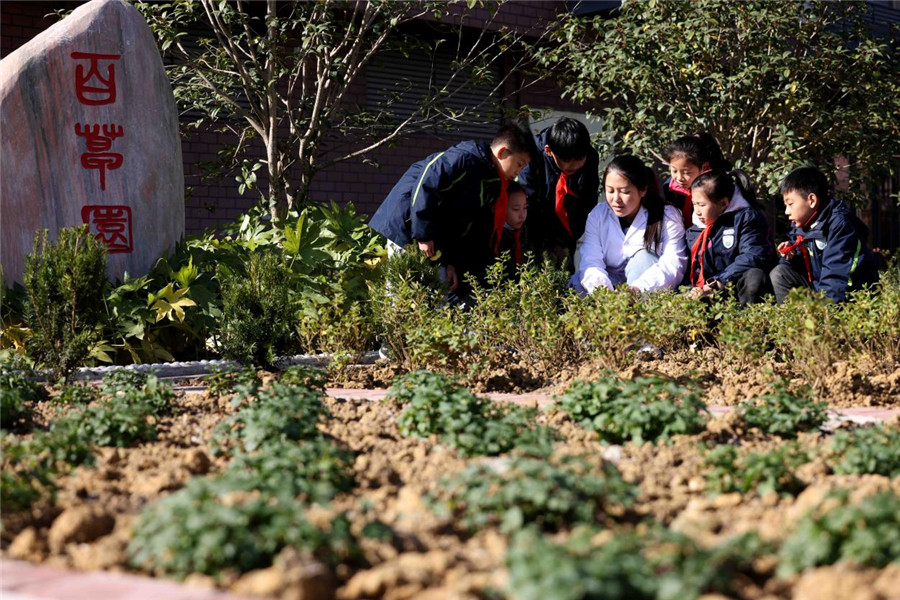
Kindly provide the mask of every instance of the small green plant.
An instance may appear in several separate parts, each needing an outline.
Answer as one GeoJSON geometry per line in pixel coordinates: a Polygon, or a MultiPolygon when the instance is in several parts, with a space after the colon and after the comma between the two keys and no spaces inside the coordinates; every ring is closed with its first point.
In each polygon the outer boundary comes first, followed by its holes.
{"type": "Polygon", "coordinates": [[[42,499],[52,499],[56,489],[52,476],[54,472],[48,461],[42,460],[41,454],[34,442],[3,432],[0,436],[0,455],[2,455],[2,484],[0,484],[0,504],[5,512],[13,513],[26,510],[42,499]]]}
{"type": "Polygon", "coordinates": [[[330,500],[339,493],[352,490],[356,485],[352,470],[354,458],[353,453],[339,446],[333,440],[321,438],[296,442],[284,440],[268,442],[253,454],[237,453],[221,477],[228,477],[235,489],[257,490],[266,495],[290,498],[300,496],[303,500],[322,503],[330,500]]]}
{"type": "MultiPolygon", "coordinates": [[[[804,516],[783,544],[779,554],[780,560],[777,573],[781,576],[788,576],[813,567],[832,564],[841,561],[877,568],[881,568],[892,562],[900,562],[900,496],[891,491],[868,496],[857,505],[850,505],[847,492],[838,493],[839,506],[823,511],[821,506],[804,516]]],[[[827,499],[824,505],[832,505],[827,499]]]]}
{"type": "Polygon", "coordinates": [[[168,410],[174,398],[174,394],[171,385],[158,379],[156,375],[151,373],[143,373],[127,369],[121,369],[105,377],[101,392],[109,397],[110,401],[117,405],[128,405],[141,406],[143,411],[152,415],[157,415],[168,410]]]}
{"type": "Polygon", "coordinates": [[[68,385],[64,385],[58,395],[54,397],[53,401],[58,404],[70,406],[87,405],[100,399],[100,393],[98,389],[88,384],[72,384],[68,385]]]}
{"type": "Polygon", "coordinates": [[[76,367],[85,363],[101,339],[103,325],[106,316],[104,300],[107,287],[105,246],[89,233],[87,226],[60,229],[56,244],[49,243],[47,230],[39,231],[35,238],[33,254],[27,256],[24,278],[29,298],[25,314],[26,322],[34,334],[29,342],[28,351],[38,364],[53,371],[57,378],[68,380],[76,367]]]}
{"type": "Polygon", "coordinates": [[[812,430],[821,426],[827,419],[827,404],[814,401],[809,397],[812,393],[809,387],[804,387],[797,393],[792,392],[786,380],[778,380],[769,384],[774,390],[770,393],[756,398],[753,403],[743,405],[740,410],[744,421],[748,426],[757,428],[763,432],[785,438],[795,438],[798,432],[812,430]]]}
{"type": "Polygon", "coordinates": [[[17,371],[3,371],[0,375],[0,427],[6,430],[14,429],[28,425],[32,418],[32,411],[29,402],[34,402],[44,397],[45,393],[43,388],[29,379],[25,373],[17,371]]]}
{"type": "Polygon", "coordinates": [[[52,424],[50,432],[52,436],[63,439],[88,440],[93,444],[111,447],[129,447],[142,442],[155,440],[157,435],[157,414],[151,404],[107,401],[91,407],[74,410],[52,424]]]}
{"type": "Polygon", "coordinates": [[[749,534],[730,539],[716,547],[704,549],[688,538],[653,527],[644,537],[632,531],[617,532],[614,536],[602,533],[593,527],[578,527],[563,543],[553,542],[533,527],[524,529],[512,537],[506,560],[509,571],[508,591],[511,597],[521,600],[694,600],[707,593],[737,593],[742,577],[755,574],[753,561],[768,550],[757,536],[749,534]]]}
{"type": "Polygon", "coordinates": [[[497,455],[517,448],[524,452],[544,455],[549,451],[555,436],[553,431],[543,426],[535,426],[537,411],[512,405],[502,405],[477,396],[453,380],[432,372],[417,371],[396,379],[387,396],[407,405],[396,421],[402,434],[423,437],[438,435],[443,443],[457,449],[462,456],[497,455]]]}
{"type": "Polygon", "coordinates": [[[214,446],[221,450],[234,442],[245,451],[251,452],[260,448],[266,443],[283,439],[296,441],[314,439],[322,435],[317,426],[321,419],[328,416],[328,412],[323,403],[321,393],[305,387],[288,385],[277,382],[273,382],[257,393],[258,400],[247,405],[231,416],[216,428],[214,446]]]}
{"type": "Polygon", "coordinates": [[[576,381],[557,400],[557,407],[570,414],[573,420],[586,428],[597,432],[602,440],[612,443],[631,441],[640,444],[668,438],[673,435],[698,433],[705,428],[707,409],[695,388],[682,386],[674,381],[658,377],[638,377],[632,380],[622,380],[611,374],[604,378],[589,382],[576,381]]]}
{"type": "Polygon", "coordinates": [[[606,520],[609,514],[630,506],[637,495],[637,488],[632,484],[624,481],[615,465],[605,462],[595,467],[582,457],[566,456],[553,461],[531,458],[498,459],[469,466],[462,473],[443,481],[440,496],[446,499],[437,503],[438,510],[450,511],[459,527],[475,532],[490,526],[499,525],[501,532],[509,534],[533,523],[545,531],[555,531],[579,524],[590,524],[606,520]]]}
{"type": "Polygon", "coordinates": [[[133,567],[159,574],[166,574],[181,578],[195,572],[217,577],[225,570],[240,573],[269,566],[282,547],[290,546],[309,551],[318,558],[332,565],[358,553],[355,542],[349,532],[349,522],[342,514],[333,519],[329,532],[318,529],[304,518],[305,504],[285,498],[276,498],[254,491],[235,490],[229,477],[191,480],[185,488],[149,506],[140,516],[134,528],[128,552],[133,567]]]}
{"type": "Polygon", "coordinates": [[[794,444],[788,444],[767,452],[749,453],[739,457],[736,447],[728,445],[714,447],[706,453],[706,463],[712,469],[707,478],[707,490],[716,493],[738,492],[743,493],[754,491],[761,496],[773,491],[782,494],[794,495],[803,490],[806,485],[793,474],[797,467],[809,461],[809,457],[794,444]]]}
{"type": "Polygon", "coordinates": [[[632,363],[636,347],[633,335],[638,326],[639,314],[635,306],[635,298],[630,294],[611,291],[602,288],[583,298],[575,294],[568,296],[564,304],[563,323],[572,336],[577,348],[581,355],[602,360],[609,368],[624,368],[632,363]]]}
{"type": "Polygon", "coordinates": [[[294,333],[300,320],[292,290],[295,279],[292,270],[276,250],[261,248],[251,254],[246,264],[246,272],[235,271],[223,265],[217,273],[221,286],[224,325],[221,340],[223,356],[247,366],[254,365],[272,366],[278,357],[291,354],[298,349],[299,342],[294,333]]]}
{"type": "Polygon", "coordinates": [[[294,365],[284,370],[279,380],[285,384],[295,386],[304,386],[314,390],[324,391],[328,380],[328,372],[323,369],[309,365],[294,365]]]}
{"type": "Polygon", "coordinates": [[[893,478],[900,475],[900,428],[885,424],[876,424],[849,430],[842,430],[835,433],[828,448],[830,453],[830,462],[835,473],[844,474],[878,474],[893,478]]]}
{"type": "Polygon", "coordinates": [[[240,370],[218,369],[209,374],[205,379],[209,394],[217,398],[230,394],[234,394],[233,402],[236,406],[257,394],[262,382],[255,368],[245,368],[240,370]]]}

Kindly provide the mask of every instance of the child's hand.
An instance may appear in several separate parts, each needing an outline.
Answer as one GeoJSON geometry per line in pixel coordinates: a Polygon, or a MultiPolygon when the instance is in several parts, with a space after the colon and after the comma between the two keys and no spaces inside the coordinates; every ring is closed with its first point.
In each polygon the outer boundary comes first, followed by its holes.
{"type": "Polygon", "coordinates": [[[777,250],[787,261],[793,258],[795,254],[795,250],[787,250],[791,246],[791,242],[785,241],[778,245],[777,250]]]}
{"type": "Polygon", "coordinates": [[[418,241],[417,244],[419,249],[428,257],[432,257],[434,254],[434,241],[418,241]]]}
{"type": "Polygon", "coordinates": [[[448,291],[453,291],[457,288],[459,281],[457,273],[455,269],[452,265],[446,265],[446,275],[448,286],[448,291]]]}

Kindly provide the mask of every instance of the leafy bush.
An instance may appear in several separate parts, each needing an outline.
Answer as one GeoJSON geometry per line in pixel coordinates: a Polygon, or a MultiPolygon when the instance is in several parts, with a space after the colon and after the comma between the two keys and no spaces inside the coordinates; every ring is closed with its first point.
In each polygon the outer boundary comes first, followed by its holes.
{"type": "Polygon", "coordinates": [[[285,498],[276,499],[257,492],[232,489],[229,478],[208,478],[191,480],[185,488],[149,506],[140,516],[134,527],[128,550],[132,566],[159,574],[167,574],[182,578],[192,573],[201,573],[217,577],[225,569],[239,573],[269,566],[282,548],[289,546],[310,551],[320,559],[332,564],[357,552],[354,541],[349,532],[349,522],[342,514],[332,521],[330,531],[321,531],[304,518],[305,505],[285,498]]]}
{"type": "Polygon", "coordinates": [[[844,474],[878,474],[893,478],[900,475],[900,428],[885,424],[876,424],[854,429],[850,431],[840,430],[833,435],[829,448],[830,462],[835,473],[844,474]]]}
{"type": "MultiPolygon", "coordinates": [[[[793,574],[812,567],[832,564],[841,561],[877,568],[881,568],[892,562],[900,562],[900,497],[892,491],[867,496],[857,505],[850,505],[846,491],[838,496],[839,505],[823,512],[821,506],[803,517],[781,547],[778,574],[783,576],[793,574]]],[[[823,506],[831,505],[827,499],[823,506]]]]}
{"type": "Polygon", "coordinates": [[[607,377],[590,382],[576,381],[557,400],[557,408],[569,413],[574,421],[586,428],[598,432],[602,440],[612,443],[622,443],[630,440],[640,444],[661,439],[667,439],[673,435],[698,433],[704,429],[706,408],[695,389],[682,386],[673,381],[659,377],[637,377],[632,380],[622,380],[611,374],[607,377]]]}
{"type": "Polygon", "coordinates": [[[309,365],[295,365],[285,369],[281,375],[280,380],[283,384],[295,386],[304,386],[308,388],[324,392],[328,379],[328,374],[325,370],[309,365]]]}
{"type": "Polygon", "coordinates": [[[495,461],[479,463],[468,467],[461,473],[442,482],[442,496],[446,499],[437,506],[451,512],[460,526],[471,531],[477,531],[497,524],[503,533],[513,533],[528,524],[534,524],[546,531],[555,531],[579,524],[592,524],[605,519],[608,512],[630,506],[637,495],[637,487],[624,481],[615,465],[604,462],[596,469],[582,457],[566,456],[554,461],[518,457],[499,463],[495,461]]]}
{"type": "Polygon", "coordinates": [[[635,299],[629,294],[609,291],[603,288],[583,298],[574,294],[567,297],[565,304],[565,312],[562,319],[566,327],[571,333],[581,355],[602,360],[611,368],[625,368],[630,364],[636,349],[633,333],[636,329],[639,316],[633,306],[635,299]]]}
{"type": "Polygon", "coordinates": [[[245,406],[232,415],[216,428],[215,434],[218,446],[223,447],[234,441],[248,453],[260,448],[266,443],[284,439],[296,441],[316,438],[321,435],[317,427],[321,418],[328,416],[328,412],[322,401],[322,394],[305,387],[292,386],[277,382],[273,382],[257,393],[258,400],[245,406]]]}
{"type": "Polygon", "coordinates": [[[280,440],[268,442],[253,454],[237,453],[221,477],[228,478],[234,488],[248,491],[257,490],[265,495],[292,498],[299,496],[311,502],[322,502],[330,500],[339,493],[354,489],[355,483],[352,468],[355,456],[329,439],[311,439],[298,442],[280,440]]]}
{"type": "Polygon", "coordinates": [[[705,593],[737,593],[741,574],[753,573],[753,560],[764,552],[764,546],[756,536],[750,534],[733,538],[714,548],[703,549],[686,537],[654,529],[644,538],[630,531],[617,533],[614,537],[607,537],[590,527],[578,528],[564,543],[556,543],[539,534],[535,528],[524,529],[513,536],[506,558],[509,575],[508,592],[518,600],[587,600],[597,598],[605,600],[694,600],[705,593]]]}
{"type": "Polygon", "coordinates": [[[58,378],[68,380],[77,366],[84,364],[101,338],[105,318],[104,297],[108,282],[106,274],[106,247],[89,233],[87,226],[59,229],[57,243],[49,243],[47,229],[36,234],[33,253],[27,256],[24,278],[29,297],[25,318],[33,334],[27,350],[37,363],[53,371],[58,378]]]}
{"type": "Polygon", "coordinates": [[[43,387],[31,381],[24,373],[17,371],[3,371],[0,375],[0,425],[3,429],[10,430],[29,423],[32,418],[32,410],[28,402],[33,402],[42,398],[45,394],[43,387]]]}
{"type": "Polygon", "coordinates": [[[234,404],[238,405],[248,398],[256,395],[262,384],[262,382],[255,368],[246,368],[234,371],[226,369],[215,370],[204,378],[209,394],[217,398],[230,394],[234,394],[234,404]]]}
{"type": "Polygon", "coordinates": [[[59,394],[54,398],[54,402],[65,405],[86,405],[91,403],[100,399],[100,391],[88,384],[72,384],[63,386],[59,394]]]}
{"type": "Polygon", "coordinates": [[[820,427],[827,419],[827,404],[823,402],[815,402],[808,397],[812,393],[808,387],[802,388],[798,395],[790,391],[788,383],[782,379],[770,384],[774,392],[756,398],[754,404],[745,404],[740,409],[744,422],[750,427],[755,427],[766,433],[785,438],[793,438],[801,431],[808,431],[820,427]]]}
{"type": "Polygon", "coordinates": [[[232,270],[223,265],[218,269],[223,304],[222,349],[223,356],[248,366],[255,365],[272,366],[278,357],[294,353],[299,348],[295,333],[298,322],[297,305],[291,292],[296,280],[291,270],[276,250],[261,249],[250,255],[246,265],[246,272],[232,270]]]}
{"type": "Polygon", "coordinates": [[[53,422],[50,433],[54,438],[62,439],[83,440],[100,446],[127,447],[143,442],[155,440],[157,435],[156,422],[157,413],[152,404],[104,402],[98,405],[76,410],[53,422]]]}
{"type": "Polygon", "coordinates": [[[796,445],[791,444],[779,447],[771,451],[746,454],[739,458],[737,450],[733,445],[717,446],[706,453],[706,463],[713,469],[707,476],[707,491],[719,493],[739,492],[744,493],[754,491],[761,496],[772,491],[782,494],[796,494],[803,490],[805,484],[795,476],[794,471],[801,465],[809,460],[808,455],[800,450],[796,445]]]}
{"type": "Polygon", "coordinates": [[[34,442],[15,436],[0,432],[0,455],[2,455],[2,484],[0,484],[0,504],[5,512],[19,512],[27,509],[42,499],[51,499],[55,493],[56,487],[52,480],[53,468],[42,459],[34,442]]]}
{"type": "Polygon", "coordinates": [[[533,425],[537,415],[536,411],[512,405],[502,405],[475,395],[454,381],[438,374],[426,371],[416,371],[395,380],[388,394],[389,398],[398,400],[407,405],[396,421],[402,434],[423,437],[438,435],[443,443],[457,449],[462,456],[495,455],[517,448],[527,452],[547,454],[554,438],[553,432],[546,427],[533,425]]]}
{"type": "Polygon", "coordinates": [[[129,369],[120,369],[108,375],[104,380],[102,388],[102,393],[110,398],[110,401],[117,405],[125,404],[146,407],[145,411],[152,416],[167,411],[175,397],[171,385],[158,379],[155,374],[137,372],[129,369]]]}

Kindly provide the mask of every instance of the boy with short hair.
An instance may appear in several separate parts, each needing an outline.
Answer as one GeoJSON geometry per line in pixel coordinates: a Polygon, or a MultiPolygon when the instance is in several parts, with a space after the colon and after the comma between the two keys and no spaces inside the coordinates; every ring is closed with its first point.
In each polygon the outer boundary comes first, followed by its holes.
{"type": "Polygon", "coordinates": [[[828,178],[814,166],[802,166],[791,171],[782,182],[779,189],[785,203],[785,213],[794,225],[789,235],[793,241],[782,242],[777,249],[782,258],[770,275],[777,302],[782,303],[792,288],[803,287],[824,292],[825,296],[837,303],[847,300],[847,291],[877,282],[878,274],[873,255],[866,245],[867,229],[845,202],[830,198],[828,178]]]}
{"type": "Polygon", "coordinates": [[[599,173],[599,154],[592,146],[589,133],[585,125],[579,121],[565,116],[535,136],[535,142],[542,155],[524,169],[518,179],[527,193],[530,208],[528,227],[533,246],[539,256],[546,252],[564,268],[574,273],[574,259],[577,242],[584,233],[587,216],[597,204],[600,184],[599,173]]]}
{"type": "Polygon", "coordinates": [[[486,249],[496,250],[505,220],[508,200],[506,187],[531,160],[532,141],[530,132],[517,124],[511,122],[501,128],[490,143],[466,141],[413,164],[399,180],[371,219],[369,225],[401,248],[415,240],[421,252],[445,265],[450,292],[464,284],[463,275],[482,265],[486,249]]]}

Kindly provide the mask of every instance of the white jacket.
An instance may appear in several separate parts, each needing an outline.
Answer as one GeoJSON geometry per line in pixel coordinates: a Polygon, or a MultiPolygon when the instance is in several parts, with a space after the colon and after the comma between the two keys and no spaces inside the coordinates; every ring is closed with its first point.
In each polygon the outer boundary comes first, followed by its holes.
{"type": "MultiPolygon", "coordinates": [[[[589,214],[580,248],[580,261],[569,283],[577,290],[589,293],[602,286],[612,289],[617,285],[626,282],[625,269],[628,260],[644,247],[644,234],[647,222],[647,210],[642,205],[627,231],[623,231],[618,218],[606,202],[601,201],[589,214]]],[[[663,224],[659,246],[654,251],[659,257],[658,263],[643,273],[633,285],[642,292],[666,288],[673,289],[681,283],[687,263],[687,252],[685,244],[682,214],[676,207],[665,206],[663,224]]]]}

